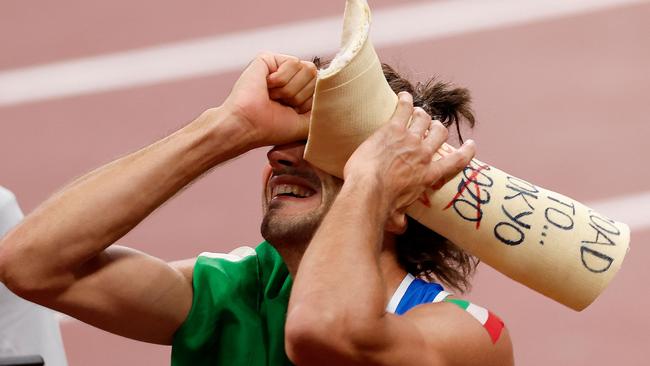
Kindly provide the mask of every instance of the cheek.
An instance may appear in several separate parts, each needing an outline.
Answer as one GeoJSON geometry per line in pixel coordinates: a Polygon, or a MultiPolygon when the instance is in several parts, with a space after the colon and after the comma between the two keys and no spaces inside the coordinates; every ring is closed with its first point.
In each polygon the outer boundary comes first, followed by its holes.
{"type": "Polygon", "coordinates": [[[266,164],[263,168],[261,177],[262,179],[262,197],[263,205],[266,205],[267,195],[268,191],[267,193],[268,182],[271,177],[272,173],[272,167],[268,164],[266,164]]]}
{"type": "Polygon", "coordinates": [[[327,206],[331,205],[334,200],[338,194],[341,188],[343,181],[332,177],[321,177],[322,186],[321,184],[322,190],[321,201],[327,206]]]}
{"type": "Polygon", "coordinates": [[[264,188],[265,189],[270,178],[272,173],[272,167],[268,164],[267,164],[263,167],[262,174],[262,185],[264,188]]]}

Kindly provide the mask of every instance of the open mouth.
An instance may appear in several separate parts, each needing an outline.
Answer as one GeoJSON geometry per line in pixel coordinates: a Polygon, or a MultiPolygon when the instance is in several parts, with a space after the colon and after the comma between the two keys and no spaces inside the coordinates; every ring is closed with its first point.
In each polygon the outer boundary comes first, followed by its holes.
{"type": "Polygon", "coordinates": [[[320,204],[320,185],[316,177],[304,177],[299,174],[282,174],[273,176],[269,181],[268,185],[269,203],[272,207],[277,208],[281,207],[292,212],[312,209],[320,204]],[[284,205],[276,206],[282,203],[292,203],[288,206],[284,205]]]}
{"type": "Polygon", "coordinates": [[[271,197],[272,199],[278,197],[282,197],[305,198],[310,197],[316,193],[313,189],[303,186],[295,184],[277,184],[272,188],[271,197]]]}

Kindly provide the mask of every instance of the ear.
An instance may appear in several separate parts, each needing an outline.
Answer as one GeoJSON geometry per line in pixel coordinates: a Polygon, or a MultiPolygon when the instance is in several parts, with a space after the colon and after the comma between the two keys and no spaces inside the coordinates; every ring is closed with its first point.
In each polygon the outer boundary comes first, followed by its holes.
{"type": "Polygon", "coordinates": [[[406,231],[407,227],[407,222],[405,213],[395,209],[389,217],[385,225],[385,231],[392,233],[396,235],[401,235],[406,231]]]}

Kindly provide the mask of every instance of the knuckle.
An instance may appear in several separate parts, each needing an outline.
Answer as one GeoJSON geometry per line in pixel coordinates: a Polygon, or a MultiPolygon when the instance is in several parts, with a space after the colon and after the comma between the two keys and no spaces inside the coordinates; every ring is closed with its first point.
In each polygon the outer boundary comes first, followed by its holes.
{"type": "Polygon", "coordinates": [[[311,72],[315,72],[317,71],[317,67],[316,66],[313,62],[307,61],[301,61],[301,63],[305,68],[311,72]]]}
{"type": "Polygon", "coordinates": [[[391,123],[387,124],[386,129],[389,133],[395,134],[400,133],[403,129],[403,127],[397,119],[394,119],[391,123]]]}
{"type": "Polygon", "coordinates": [[[274,57],[273,54],[267,51],[261,51],[256,54],[255,59],[264,60],[268,60],[273,58],[274,57]]]}
{"type": "Polygon", "coordinates": [[[435,131],[437,133],[447,138],[449,133],[448,129],[440,122],[438,121],[434,121],[431,126],[431,129],[435,131]]]}
{"type": "Polygon", "coordinates": [[[408,93],[403,93],[399,99],[398,100],[398,105],[402,107],[407,107],[411,109],[413,108],[412,101],[412,99],[408,93]]]}
{"type": "Polygon", "coordinates": [[[407,109],[408,108],[411,106],[410,102],[408,100],[400,99],[398,102],[398,106],[401,108],[407,109]]]}
{"type": "Polygon", "coordinates": [[[421,107],[417,106],[419,107],[414,107],[414,113],[417,114],[418,117],[423,118],[430,120],[431,118],[427,112],[421,107]]]}
{"type": "Polygon", "coordinates": [[[464,169],[467,165],[469,159],[461,153],[457,151],[457,152],[454,153],[454,165],[453,163],[454,168],[460,170],[460,169],[464,169]]]}

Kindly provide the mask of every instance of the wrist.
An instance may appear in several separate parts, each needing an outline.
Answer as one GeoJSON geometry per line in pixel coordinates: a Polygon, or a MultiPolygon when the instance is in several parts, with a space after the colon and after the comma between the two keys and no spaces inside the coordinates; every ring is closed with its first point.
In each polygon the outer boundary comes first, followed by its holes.
{"type": "Polygon", "coordinates": [[[221,107],[217,107],[206,110],[198,117],[179,132],[192,136],[193,143],[193,150],[203,156],[204,163],[211,167],[229,159],[244,153],[253,148],[252,144],[253,138],[249,130],[245,129],[245,124],[241,123],[238,116],[228,109],[221,107]]]}
{"type": "Polygon", "coordinates": [[[360,204],[366,207],[372,212],[381,213],[381,217],[384,218],[388,216],[392,201],[388,193],[385,188],[384,178],[378,173],[369,173],[368,172],[355,174],[353,173],[346,176],[345,180],[340,192],[339,196],[347,196],[354,200],[358,206],[360,204]]]}

